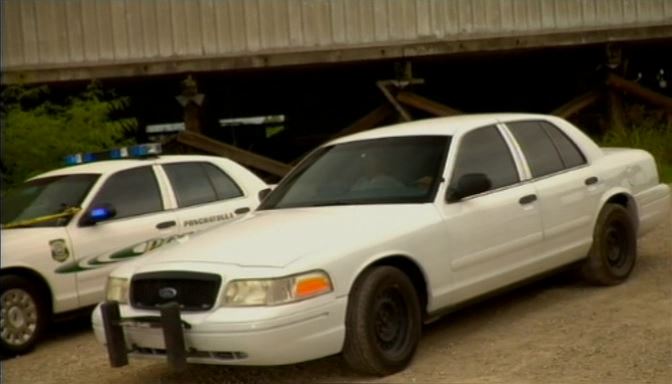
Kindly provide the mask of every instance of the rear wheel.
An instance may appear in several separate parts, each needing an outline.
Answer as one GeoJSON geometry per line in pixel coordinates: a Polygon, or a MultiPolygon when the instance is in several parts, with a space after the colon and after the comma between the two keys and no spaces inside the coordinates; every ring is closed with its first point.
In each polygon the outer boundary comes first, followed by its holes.
{"type": "Polygon", "coordinates": [[[343,351],[343,355],[346,361],[353,369],[363,373],[379,375],[387,375],[404,369],[410,362],[415,352],[421,333],[421,310],[417,294],[409,278],[397,268],[385,266],[370,269],[362,273],[355,283],[350,293],[346,321],[346,338],[343,351]]]}
{"type": "Polygon", "coordinates": [[[5,354],[22,354],[32,350],[46,328],[47,322],[47,310],[39,290],[27,280],[21,277],[12,275],[0,276],[0,346],[5,354]]]}
{"type": "Polygon", "coordinates": [[[615,204],[607,204],[600,213],[594,230],[593,243],[587,259],[582,267],[582,273],[586,280],[596,285],[616,285],[627,279],[634,267],[636,260],[637,237],[633,220],[626,208],[615,204]]]}

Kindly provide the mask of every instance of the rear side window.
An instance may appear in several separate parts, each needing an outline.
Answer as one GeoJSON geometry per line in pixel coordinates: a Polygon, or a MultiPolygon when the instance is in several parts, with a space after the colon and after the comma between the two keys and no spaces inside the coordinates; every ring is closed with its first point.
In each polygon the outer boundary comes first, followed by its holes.
{"type": "Polygon", "coordinates": [[[242,192],[239,187],[235,184],[231,178],[212,164],[200,162],[190,162],[186,163],[176,163],[163,165],[175,193],[179,207],[186,207],[201,204],[242,196],[242,192]]]}
{"type": "Polygon", "coordinates": [[[579,150],[573,141],[570,140],[559,128],[548,122],[539,122],[539,124],[543,126],[545,130],[551,138],[556,146],[559,153],[566,168],[572,168],[586,163],[585,157],[583,155],[579,150]]]}
{"type": "Polygon", "coordinates": [[[228,199],[242,196],[243,194],[241,190],[232,179],[218,168],[211,164],[206,163],[202,163],[202,165],[205,169],[207,174],[211,181],[216,193],[218,199],[228,199]]]}
{"type": "Polygon", "coordinates": [[[110,177],[105,183],[94,199],[92,206],[104,203],[112,204],[116,210],[115,219],[134,216],[161,211],[163,210],[163,204],[161,195],[157,181],[153,169],[148,166],[144,166],[118,172],[110,177]]]}
{"type": "Polygon", "coordinates": [[[527,122],[517,122],[507,123],[507,125],[514,136],[524,154],[533,177],[539,177],[560,171],[564,169],[564,164],[554,144],[549,135],[538,122],[529,121],[527,122]]]}
{"type": "Polygon", "coordinates": [[[485,174],[489,179],[492,185],[490,189],[495,189],[513,184],[519,181],[519,178],[515,164],[509,149],[503,138],[495,126],[489,126],[472,131],[466,134],[461,141],[457,156],[452,178],[452,185],[455,186],[460,177],[466,174],[477,173],[485,174]]]}

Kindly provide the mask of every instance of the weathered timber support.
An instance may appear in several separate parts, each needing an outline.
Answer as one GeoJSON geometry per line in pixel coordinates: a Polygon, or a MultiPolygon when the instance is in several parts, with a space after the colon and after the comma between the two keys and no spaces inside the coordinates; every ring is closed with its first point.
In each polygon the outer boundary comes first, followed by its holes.
{"type": "Polygon", "coordinates": [[[397,100],[390,90],[388,86],[396,86],[394,81],[386,80],[388,81],[380,81],[376,82],[377,87],[379,88],[385,97],[389,102],[397,111],[404,121],[411,121],[412,119],[411,115],[405,109],[397,100]]]}
{"type": "Polygon", "coordinates": [[[566,119],[578,113],[589,106],[593,104],[601,98],[603,97],[603,93],[596,90],[594,90],[583,94],[571,100],[559,107],[552,111],[551,114],[556,116],[561,117],[566,119]]]}
{"type": "Polygon", "coordinates": [[[353,123],[349,126],[336,133],[332,138],[335,138],[351,134],[367,130],[381,125],[388,119],[394,115],[394,111],[388,104],[384,104],[370,112],[353,123]]]}
{"type": "Polygon", "coordinates": [[[286,164],[228,144],[217,141],[200,134],[187,131],[183,131],[177,137],[177,141],[182,144],[213,154],[225,157],[247,166],[264,171],[277,176],[282,177],[291,170],[291,166],[286,164]]]}
{"type": "Polygon", "coordinates": [[[626,80],[619,76],[612,74],[610,74],[607,79],[607,83],[610,87],[624,91],[649,103],[663,108],[668,112],[672,111],[672,98],[666,96],[642,86],[632,81],[626,80]]]}
{"type": "Polygon", "coordinates": [[[622,97],[619,93],[612,89],[609,93],[609,116],[610,128],[619,132],[625,132],[625,122],[622,97]]]}
{"type": "Polygon", "coordinates": [[[185,129],[190,132],[201,133],[202,131],[202,125],[201,121],[202,117],[202,108],[205,95],[198,93],[197,81],[195,81],[191,75],[181,82],[182,89],[182,93],[176,97],[177,100],[184,109],[184,117],[185,129]]]}
{"type": "Polygon", "coordinates": [[[440,103],[421,96],[411,92],[402,91],[397,94],[397,100],[401,103],[429,113],[438,116],[450,116],[463,114],[463,112],[440,103]]]}

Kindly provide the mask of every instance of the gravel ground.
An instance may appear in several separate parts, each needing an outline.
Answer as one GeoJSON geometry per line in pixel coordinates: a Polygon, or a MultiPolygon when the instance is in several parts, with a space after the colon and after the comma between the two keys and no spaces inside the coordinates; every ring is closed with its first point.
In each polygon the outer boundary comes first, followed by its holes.
{"type": "Polygon", "coordinates": [[[112,370],[109,366],[104,348],[96,343],[86,319],[57,324],[47,339],[31,354],[1,362],[3,383],[129,383],[249,383],[303,382],[337,383],[346,382],[419,383],[672,383],[672,216],[666,223],[640,241],[638,264],[628,282],[615,287],[601,288],[587,286],[570,274],[561,274],[489,300],[448,316],[426,327],[416,357],[409,368],[398,374],[383,378],[363,377],[349,372],[338,356],[291,366],[262,368],[190,365],[187,371],[179,374],[172,372],[163,362],[150,360],[132,360],[129,366],[112,370]]]}

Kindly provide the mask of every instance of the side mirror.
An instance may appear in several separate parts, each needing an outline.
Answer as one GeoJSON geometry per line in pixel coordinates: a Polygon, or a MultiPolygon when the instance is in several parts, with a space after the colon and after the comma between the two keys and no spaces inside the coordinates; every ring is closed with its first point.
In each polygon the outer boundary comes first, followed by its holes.
{"type": "Polygon", "coordinates": [[[263,201],[270,193],[272,190],[272,188],[265,188],[267,189],[260,190],[258,193],[258,195],[259,201],[263,201]]]}
{"type": "Polygon", "coordinates": [[[490,180],[485,174],[479,173],[474,173],[472,174],[466,174],[461,176],[453,186],[449,187],[446,196],[446,202],[456,202],[466,197],[478,194],[490,190],[492,185],[490,180]]]}
{"type": "Polygon", "coordinates": [[[84,215],[81,223],[84,225],[95,225],[96,223],[108,220],[116,216],[116,210],[112,204],[106,203],[93,205],[84,215]]]}

